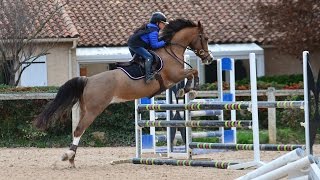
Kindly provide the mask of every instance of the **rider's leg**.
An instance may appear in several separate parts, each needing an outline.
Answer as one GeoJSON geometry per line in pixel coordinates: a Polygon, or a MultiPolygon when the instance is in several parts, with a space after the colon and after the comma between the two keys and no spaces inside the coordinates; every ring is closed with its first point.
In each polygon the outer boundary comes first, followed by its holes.
{"type": "Polygon", "coordinates": [[[153,57],[145,48],[141,47],[136,47],[138,48],[134,48],[130,49],[132,50],[137,54],[141,56],[145,59],[145,75],[146,73],[145,77],[146,83],[150,83],[150,81],[154,79],[154,75],[152,73],[152,69],[153,57]]]}
{"type": "Polygon", "coordinates": [[[129,47],[129,50],[132,57],[135,55],[135,51],[133,49],[129,47]]]}
{"type": "Polygon", "coordinates": [[[146,58],[145,65],[145,75],[146,73],[145,78],[145,80],[147,84],[151,82],[150,81],[154,79],[154,74],[152,72],[152,65],[153,59],[152,57],[147,59],[146,58]]]}

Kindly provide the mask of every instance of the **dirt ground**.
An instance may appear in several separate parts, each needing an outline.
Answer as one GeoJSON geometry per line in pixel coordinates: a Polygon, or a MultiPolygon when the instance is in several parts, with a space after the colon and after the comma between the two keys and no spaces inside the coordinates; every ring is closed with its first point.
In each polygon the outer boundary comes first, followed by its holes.
{"type": "MultiPolygon", "coordinates": [[[[24,179],[43,179],[47,180],[52,179],[76,180],[83,179],[127,179],[155,179],[159,180],[188,179],[199,179],[203,180],[222,179],[224,180],[237,178],[251,171],[252,170],[228,170],[212,168],[196,167],[170,166],[165,165],[161,166],[140,165],[130,164],[124,164],[110,165],[111,161],[131,158],[135,156],[135,147],[127,147],[87,148],[79,147],[77,152],[76,163],[77,168],[73,169],[69,168],[69,163],[60,161],[60,157],[68,148],[0,148],[0,179],[24,179]]],[[[253,151],[230,151],[228,152],[217,152],[213,154],[193,156],[196,158],[210,158],[214,160],[249,162],[253,159],[253,151]]],[[[261,160],[267,162],[280,156],[286,152],[273,152],[261,151],[261,160]]],[[[319,154],[320,146],[316,146],[314,154],[319,154]]]]}

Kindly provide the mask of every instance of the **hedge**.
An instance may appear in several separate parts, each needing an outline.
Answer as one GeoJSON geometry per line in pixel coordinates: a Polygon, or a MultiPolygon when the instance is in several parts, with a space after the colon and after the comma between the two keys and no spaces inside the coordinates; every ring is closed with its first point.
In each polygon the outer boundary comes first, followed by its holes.
{"type": "MultiPolygon", "coordinates": [[[[0,112],[1,116],[0,123],[0,146],[11,147],[27,146],[48,147],[56,147],[67,146],[72,142],[71,129],[72,129],[71,116],[67,117],[65,123],[57,122],[53,123],[51,127],[45,133],[34,128],[31,121],[38,115],[48,101],[46,100],[22,100],[14,101],[0,101],[0,112]]],[[[82,137],[80,145],[83,146],[129,146],[134,144],[134,104],[130,102],[128,103],[114,104],[108,107],[93,123],[87,130],[82,137]]]]}

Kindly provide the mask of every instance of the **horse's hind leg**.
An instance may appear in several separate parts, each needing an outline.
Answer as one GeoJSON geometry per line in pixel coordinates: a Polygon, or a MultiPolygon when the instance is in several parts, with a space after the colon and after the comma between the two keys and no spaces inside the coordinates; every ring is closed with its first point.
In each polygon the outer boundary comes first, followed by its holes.
{"type": "Polygon", "coordinates": [[[69,150],[62,155],[62,160],[64,161],[69,160],[71,167],[74,168],[75,166],[74,160],[76,153],[77,148],[81,137],[85,131],[87,129],[97,116],[97,114],[90,113],[83,108],[81,108],[80,117],[79,123],[78,124],[74,132],[73,133],[73,141],[71,145],[70,146],[69,150]]]}

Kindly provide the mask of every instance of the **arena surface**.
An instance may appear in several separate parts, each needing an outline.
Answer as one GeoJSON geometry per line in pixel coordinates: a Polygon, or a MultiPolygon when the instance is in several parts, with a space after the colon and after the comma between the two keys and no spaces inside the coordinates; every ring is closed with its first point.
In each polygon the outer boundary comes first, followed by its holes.
{"type": "MultiPolygon", "coordinates": [[[[87,148],[79,147],[77,152],[76,163],[77,168],[73,169],[69,168],[69,163],[60,161],[60,157],[68,148],[0,148],[0,179],[19,179],[23,180],[30,179],[41,179],[45,180],[56,179],[72,180],[89,179],[95,180],[100,179],[110,179],[114,180],[121,179],[135,179],[139,180],[144,179],[155,180],[190,179],[199,179],[204,180],[221,179],[225,180],[238,178],[252,170],[229,170],[212,168],[196,167],[170,166],[165,165],[161,166],[140,165],[130,164],[124,164],[110,165],[111,161],[131,158],[135,156],[135,147],[127,147],[87,148]]],[[[231,151],[227,152],[218,152],[213,154],[196,156],[198,158],[210,158],[216,160],[229,161],[229,160],[246,162],[253,159],[253,151],[231,151]]],[[[277,152],[261,151],[261,161],[269,161],[280,156],[287,152],[277,152]]],[[[320,145],[314,146],[314,155],[320,155],[320,145]]]]}

